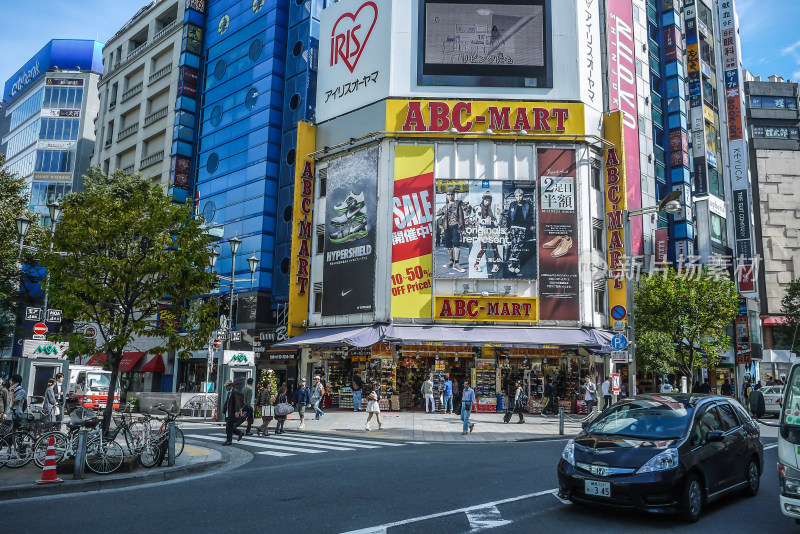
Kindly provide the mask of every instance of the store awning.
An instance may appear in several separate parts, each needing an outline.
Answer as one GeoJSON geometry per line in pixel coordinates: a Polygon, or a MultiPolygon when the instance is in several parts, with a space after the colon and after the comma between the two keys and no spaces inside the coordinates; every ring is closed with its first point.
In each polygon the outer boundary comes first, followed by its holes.
{"type": "Polygon", "coordinates": [[[604,336],[597,329],[559,328],[521,328],[440,326],[389,325],[386,329],[384,342],[392,343],[415,344],[467,345],[486,344],[515,347],[553,345],[599,349],[605,345],[604,336]]]}
{"type": "Polygon", "coordinates": [[[778,326],[787,324],[787,318],[784,316],[768,316],[763,321],[763,326],[778,326]]]}
{"type": "Polygon", "coordinates": [[[313,329],[282,342],[271,345],[273,349],[309,346],[336,346],[347,345],[357,347],[368,347],[382,340],[387,325],[375,324],[368,326],[313,329]]]}
{"type": "MultiPolygon", "coordinates": [[[[145,352],[123,352],[119,370],[122,372],[129,372],[139,361],[144,356],[145,352]]],[[[93,356],[84,364],[90,366],[103,366],[106,364],[107,358],[105,353],[100,353],[93,356]]]]}
{"type": "Polygon", "coordinates": [[[141,372],[162,373],[165,371],[165,365],[162,357],[159,353],[153,358],[144,364],[141,369],[141,372]]]}

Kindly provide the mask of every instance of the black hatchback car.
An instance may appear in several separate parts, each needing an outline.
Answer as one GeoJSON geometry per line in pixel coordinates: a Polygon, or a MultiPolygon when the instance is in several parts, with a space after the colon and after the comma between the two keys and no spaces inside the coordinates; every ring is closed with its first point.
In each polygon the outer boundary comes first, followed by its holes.
{"type": "Polygon", "coordinates": [[[654,394],[635,396],[617,403],[603,412],[574,439],[569,441],[558,465],[559,497],[578,503],[588,503],[660,513],[678,513],[690,521],[697,521],[705,504],[733,491],[740,490],[749,495],[757,494],[763,466],[763,447],[759,439],[760,429],[738,402],[728,398],[698,394],[654,394]]]}

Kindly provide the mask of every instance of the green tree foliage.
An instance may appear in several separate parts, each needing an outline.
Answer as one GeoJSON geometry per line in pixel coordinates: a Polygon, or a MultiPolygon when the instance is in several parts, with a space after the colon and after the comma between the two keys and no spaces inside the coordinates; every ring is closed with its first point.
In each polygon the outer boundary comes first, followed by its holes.
{"type": "Polygon", "coordinates": [[[655,375],[664,375],[672,373],[676,370],[675,347],[670,338],[667,334],[657,331],[650,330],[637,333],[636,340],[636,356],[638,369],[646,373],[651,373],[655,375]]]}
{"type": "Polygon", "coordinates": [[[734,282],[718,271],[706,269],[677,271],[669,266],[661,272],[644,275],[636,291],[634,311],[638,353],[638,339],[643,336],[645,340],[643,359],[651,368],[655,366],[655,360],[663,359],[662,368],[674,369],[687,378],[691,389],[694,369],[698,367],[716,368],[722,353],[729,349],[731,340],[727,329],[737,315],[737,290],[734,282]],[[672,357],[668,349],[656,347],[659,339],[675,348],[672,357]]]}
{"type": "Polygon", "coordinates": [[[791,282],[781,302],[783,315],[786,317],[784,328],[789,336],[792,338],[792,347],[797,348],[799,344],[797,339],[798,329],[798,325],[800,325],[800,277],[791,282]]]}
{"type": "MultiPolygon", "coordinates": [[[[191,218],[191,204],[178,205],[157,185],[137,174],[127,175],[118,170],[110,176],[94,167],[84,178],[85,191],[68,195],[63,202],[63,213],[54,237],[54,249],[66,253],[47,255],[45,263],[50,271],[50,300],[53,306],[63,309],[65,316],[77,321],[96,324],[98,332],[97,346],[89,343],[78,333],[68,334],[70,357],[95,353],[106,353],[106,365],[112,372],[109,399],[113,399],[123,351],[136,336],[154,338],[159,345],[147,352],[158,353],[174,350],[181,355],[204,346],[214,326],[214,303],[199,304],[191,298],[208,293],[214,276],[207,272],[209,237],[204,234],[200,220],[191,218]]],[[[111,418],[113,402],[107,402],[103,424],[106,430],[111,418]]]]}
{"type": "Polygon", "coordinates": [[[35,247],[47,242],[46,230],[38,224],[38,220],[29,209],[29,192],[24,179],[16,177],[4,168],[5,156],[0,153],[0,244],[0,319],[0,349],[10,347],[18,315],[25,306],[32,304],[32,297],[27,291],[36,280],[37,271],[29,267],[36,264],[36,252],[25,249],[20,253],[18,236],[16,226],[16,219],[22,215],[32,220],[31,226],[24,244],[35,247]]]}

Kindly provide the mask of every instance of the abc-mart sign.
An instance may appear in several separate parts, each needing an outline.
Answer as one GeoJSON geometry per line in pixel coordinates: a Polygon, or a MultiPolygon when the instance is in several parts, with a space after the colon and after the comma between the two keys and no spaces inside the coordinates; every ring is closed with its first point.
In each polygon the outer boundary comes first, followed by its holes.
{"type": "Polygon", "coordinates": [[[65,355],[70,343],[64,342],[59,343],[48,341],[25,340],[23,346],[22,357],[29,358],[66,359],[65,355]]]}

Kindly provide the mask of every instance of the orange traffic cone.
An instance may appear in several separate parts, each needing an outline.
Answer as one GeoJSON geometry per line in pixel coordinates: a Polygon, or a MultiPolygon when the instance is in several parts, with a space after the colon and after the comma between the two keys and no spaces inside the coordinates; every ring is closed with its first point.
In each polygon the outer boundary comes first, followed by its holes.
{"type": "Polygon", "coordinates": [[[57,477],[56,468],[54,436],[50,436],[42,475],[41,479],[35,482],[38,484],[58,484],[63,483],[63,480],[57,477]]]}

